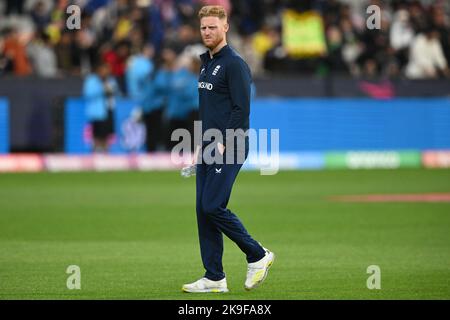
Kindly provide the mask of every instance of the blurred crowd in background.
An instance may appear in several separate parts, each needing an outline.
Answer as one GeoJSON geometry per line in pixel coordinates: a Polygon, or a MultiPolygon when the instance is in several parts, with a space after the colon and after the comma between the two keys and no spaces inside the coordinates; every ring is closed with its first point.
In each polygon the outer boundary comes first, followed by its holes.
{"type": "Polygon", "coordinates": [[[0,76],[33,76],[39,79],[59,79],[70,76],[81,77],[84,81],[82,94],[86,100],[87,116],[92,125],[95,150],[105,151],[113,131],[113,110],[118,96],[131,98],[137,106],[132,116],[146,127],[146,145],[148,151],[169,150],[173,145],[169,134],[178,127],[193,131],[193,120],[198,119],[198,100],[197,77],[200,66],[199,55],[206,50],[201,41],[197,14],[202,5],[222,5],[228,13],[231,28],[228,34],[228,41],[248,63],[255,78],[265,79],[274,76],[304,76],[331,77],[336,75],[365,80],[402,79],[431,79],[450,78],[450,0],[215,0],[5,0],[0,2],[0,76]],[[74,10],[66,10],[74,4],[80,9],[79,28],[71,29],[67,23],[73,16],[74,10]],[[366,12],[374,4],[381,14],[373,16],[374,11],[366,12]]]}
{"type": "Polygon", "coordinates": [[[134,56],[142,53],[146,46],[152,50],[149,56],[157,67],[163,63],[163,49],[170,49],[187,64],[186,58],[198,55],[203,49],[199,38],[197,14],[199,8],[206,4],[221,4],[229,11],[231,27],[228,40],[237,49],[250,65],[255,77],[280,73],[327,75],[331,73],[347,74],[356,77],[379,77],[436,78],[449,76],[448,65],[450,58],[450,40],[449,1],[442,0],[422,1],[395,0],[389,1],[373,0],[154,0],[6,0],[0,4],[0,74],[28,75],[33,74],[43,77],[55,77],[67,75],[87,75],[101,62],[108,62],[112,72],[121,82],[124,77],[128,61],[134,56]],[[327,50],[321,56],[302,58],[292,57],[286,52],[283,40],[283,13],[286,8],[300,13],[312,10],[319,12],[323,19],[323,32],[327,50]],[[70,30],[65,26],[69,15],[66,10],[71,3],[81,7],[81,29],[70,30]],[[367,29],[366,22],[369,15],[365,10],[373,3],[382,9],[380,30],[367,29]]]}

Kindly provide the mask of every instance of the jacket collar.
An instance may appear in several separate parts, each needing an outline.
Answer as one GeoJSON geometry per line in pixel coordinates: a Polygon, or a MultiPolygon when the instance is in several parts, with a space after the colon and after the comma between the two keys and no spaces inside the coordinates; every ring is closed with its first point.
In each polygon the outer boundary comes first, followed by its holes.
{"type": "MultiPolygon", "coordinates": [[[[216,58],[218,58],[224,55],[231,50],[231,49],[228,44],[227,44],[216,53],[213,55],[213,59],[216,58]]],[[[203,63],[205,63],[210,60],[212,60],[210,56],[209,50],[207,51],[201,55],[200,56],[201,59],[203,63]]]]}

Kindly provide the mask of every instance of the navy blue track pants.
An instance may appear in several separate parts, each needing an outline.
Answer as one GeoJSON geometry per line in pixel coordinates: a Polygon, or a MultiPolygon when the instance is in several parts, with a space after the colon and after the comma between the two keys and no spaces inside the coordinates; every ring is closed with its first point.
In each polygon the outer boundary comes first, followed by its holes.
{"type": "Polygon", "coordinates": [[[223,279],[225,275],[223,271],[222,261],[223,251],[223,233],[234,242],[246,255],[247,262],[251,263],[259,260],[264,256],[265,252],[259,243],[252,238],[236,215],[227,208],[228,203],[234,182],[243,164],[206,164],[202,163],[197,165],[196,172],[196,205],[198,229],[202,262],[206,270],[205,277],[211,280],[216,281],[223,279]]]}

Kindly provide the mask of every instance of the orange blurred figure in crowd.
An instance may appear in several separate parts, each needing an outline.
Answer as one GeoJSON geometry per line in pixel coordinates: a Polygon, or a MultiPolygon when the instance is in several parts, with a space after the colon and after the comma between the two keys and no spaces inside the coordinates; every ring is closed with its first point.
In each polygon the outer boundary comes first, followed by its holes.
{"type": "Polygon", "coordinates": [[[10,29],[12,30],[8,30],[4,42],[3,49],[3,53],[5,57],[12,61],[14,73],[17,75],[23,76],[31,74],[32,70],[31,65],[27,56],[26,45],[20,40],[18,32],[14,29],[10,29]]]}

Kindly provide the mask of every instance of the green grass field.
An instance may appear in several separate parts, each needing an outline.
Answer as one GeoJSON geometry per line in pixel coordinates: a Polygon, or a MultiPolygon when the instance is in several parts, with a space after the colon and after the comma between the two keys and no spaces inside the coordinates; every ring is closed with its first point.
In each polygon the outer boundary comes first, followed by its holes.
{"type": "Polygon", "coordinates": [[[0,174],[0,299],[450,299],[450,203],[338,203],[327,200],[330,195],[450,192],[450,170],[362,170],[356,171],[283,172],[273,176],[261,176],[255,172],[242,172],[238,177],[229,206],[241,219],[254,237],[276,253],[277,258],[264,285],[252,292],[246,292],[243,287],[246,270],[245,257],[232,242],[226,239],[224,261],[230,293],[211,295],[181,293],[181,284],[195,280],[203,275],[198,243],[195,215],[195,179],[181,179],[178,172],[156,172],[44,174],[0,174]],[[77,264],[81,269],[81,290],[67,290],[66,285],[66,267],[77,264]],[[368,265],[378,265],[381,269],[381,290],[369,290],[366,286],[368,265]]]}

